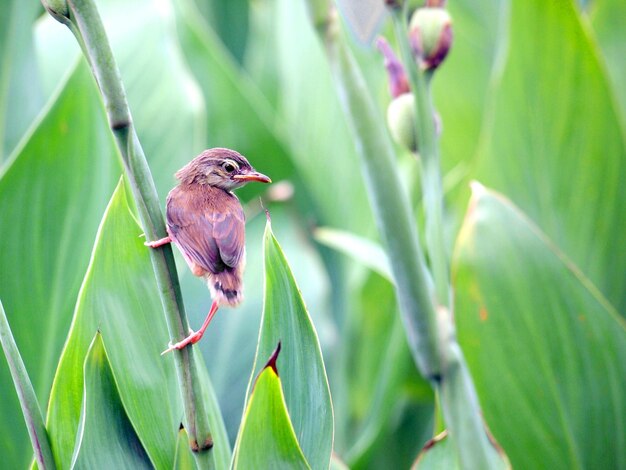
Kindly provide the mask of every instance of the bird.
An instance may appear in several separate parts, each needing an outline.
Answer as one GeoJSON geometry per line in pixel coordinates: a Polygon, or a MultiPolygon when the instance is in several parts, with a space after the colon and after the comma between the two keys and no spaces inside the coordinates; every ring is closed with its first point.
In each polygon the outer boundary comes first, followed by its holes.
{"type": "Polygon", "coordinates": [[[174,174],[180,183],[168,193],[166,204],[166,223],[167,237],[153,241],[148,241],[144,244],[155,249],[172,242],[179,249],[193,274],[206,280],[212,299],[212,303],[209,312],[200,329],[196,332],[192,330],[186,338],[174,344],[170,343],[162,355],[174,350],[180,350],[200,340],[219,307],[224,305],[237,306],[243,299],[242,277],[245,265],[245,216],[240,201],[232,191],[252,181],[271,183],[271,179],[253,168],[245,157],[233,150],[225,148],[212,148],[204,151],[174,174]]]}

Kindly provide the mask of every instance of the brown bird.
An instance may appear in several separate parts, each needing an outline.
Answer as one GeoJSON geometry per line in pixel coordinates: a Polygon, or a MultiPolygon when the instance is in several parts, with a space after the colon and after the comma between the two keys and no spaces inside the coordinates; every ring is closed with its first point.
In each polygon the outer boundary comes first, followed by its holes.
{"type": "Polygon", "coordinates": [[[171,344],[162,354],[177,349],[181,349],[200,340],[220,305],[236,306],[242,299],[242,276],[245,264],[245,218],[241,204],[232,191],[251,181],[270,183],[270,178],[254,170],[245,157],[235,151],[224,148],[212,148],[203,152],[175,174],[180,183],[168,193],[166,208],[167,230],[168,236],[156,241],[146,242],[147,246],[154,248],[173,242],[182,253],[193,274],[206,280],[213,300],[210,310],[202,326],[197,332],[191,331],[188,337],[175,344],[171,344]]]}

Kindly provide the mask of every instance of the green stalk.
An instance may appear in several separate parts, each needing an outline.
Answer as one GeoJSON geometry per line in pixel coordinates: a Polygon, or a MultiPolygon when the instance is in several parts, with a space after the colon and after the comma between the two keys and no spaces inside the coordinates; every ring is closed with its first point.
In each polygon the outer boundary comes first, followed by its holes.
{"type": "MultiPolygon", "coordinates": [[[[338,24],[331,22],[326,32],[327,47],[340,98],[355,140],[379,231],[386,245],[401,311],[409,343],[420,372],[429,379],[439,396],[445,420],[462,468],[479,469],[506,468],[506,462],[491,443],[485,430],[475,389],[461,350],[456,340],[450,305],[450,292],[448,262],[444,247],[442,216],[443,197],[439,164],[439,153],[430,95],[425,74],[417,70],[406,35],[406,26],[396,24],[396,30],[403,34],[398,39],[416,98],[417,114],[417,134],[424,167],[424,202],[427,215],[427,248],[436,284],[435,288],[419,244],[415,222],[398,176],[395,155],[360,71],[345,41],[338,37],[338,24]]],[[[393,9],[394,22],[404,21],[402,12],[393,9]]]]}
{"type": "Polygon", "coordinates": [[[0,340],[15,386],[33,448],[36,461],[39,469],[52,469],[56,468],[47,432],[39,404],[24,364],[14,339],[1,302],[0,303],[0,340]]]}
{"type": "MultiPolygon", "coordinates": [[[[451,286],[449,276],[449,262],[445,248],[443,224],[443,193],[438,140],[435,124],[435,112],[432,102],[430,83],[432,72],[421,70],[411,48],[407,26],[407,1],[403,7],[392,1],[389,6],[402,61],[408,76],[411,90],[415,97],[415,128],[422,165],[422,186],[426,223],[426,244],[437,292],[439,332],[439,347],[442,354],[442,380],[436,384],[437,396],[445,422],[450,431],[450,438],[456,448],[461,468],[504,468],[506,464],[490,441],[485,428],[476,391],[461,349],[457,341],[452,312],[451,286]]],[[[438,428],[444,423],[437,423],[438,428]]]]}
{"type": "MultiPolygon", "coordinates": [[[[100,16],[93,0],[69,0],[65,9],[60,13],[56,0],[54,8],[44,0],[44,5],[53,17],[67,26],[72,31],[89,63],[103,98],[110,126],[123,161],[125,175],[129,182],[147,240],[157,240],[167,235],[158,197],[151,173],[135,131],[121,78],[100,16]]],[[[207,412],[201,399],[202,389],[194,355],[194,347],[172,352],[175,361],[180,391],[183,399],[186,430],[199,467],[204,468],[210,466],[210,450],[212,442],[207,412]]],[[[174,342],[184,339],[188,334],[189,326],[184,308],[171,245],[166,245],[160,249],[149,249],[156,279],[170,336],[174,342]]]]}
{"type": "Polygon", "coordinates": [[[424,72],[418,69],[408,38],[405,10],[398,6],[392,6],[391,11],[393,22],[402,61],[405,65],[411,89],[415,97],[416,117],[415,122],[418,145],[418,150],[422,160],[422,180],[423,202],[425,210],[425,239],[432,272],[436,288],[438,304],[450,307],[450,292],[448,259],[445,248],[443,228],[443,192],[438,141],[435,124],[435,115],[430,90],[430,77],[424,72]]]}
{"type": "Polygon", "coordinates": [[[441,375],[441,360],[438,343],[438,329],[436,313],[434,307],[434,290],[419,242],[417,230],[407,195],[403,192],[393,148],[387,134],[381,125],[374,101],[346,43],[338,37],[338,24],[330,22],[327,34],[327,48],[337,87],[358,151],[371,205],[374,212],[378,230],[384,242],[389,258],[404,326],[414,358],[423,376],[435,384],[439,382],[441,375]]]}

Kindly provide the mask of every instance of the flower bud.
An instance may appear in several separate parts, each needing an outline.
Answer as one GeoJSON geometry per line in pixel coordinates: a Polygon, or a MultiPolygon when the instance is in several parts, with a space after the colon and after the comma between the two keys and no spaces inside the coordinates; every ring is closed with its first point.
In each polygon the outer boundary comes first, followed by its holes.
{"type": "Polygon", "coordinates": [[[389,78],[389,85],[391,96],[395,98],[405,93],[408,93],[410,90],[406,74],[403,65],[396,56],[387,41],[382,37],[378,37],[376,43],[376,45],[383,55],[385,60],[384,62],[389,78]]]}
{"type": "Polygon", "coordinates": [[[414,13],[410,22],[409,33],[412,46],[416,55],[420,58],[425,69],[435,69],[445,59],[451,46],[452,40],[452,29],[451,25],[452,21],[448,11],[442,8],[432,8],[427,7],[417,9],[414,13]]]}
{"type": "Polygon", "coordinates": [[[415,128],[415,101],[413,93],[404,93],[393,100],[389,105],[387,109],[387,123],[392,137],[396,143],[407,148],[413,152],[417,152],[417,138],[415,128]]]}

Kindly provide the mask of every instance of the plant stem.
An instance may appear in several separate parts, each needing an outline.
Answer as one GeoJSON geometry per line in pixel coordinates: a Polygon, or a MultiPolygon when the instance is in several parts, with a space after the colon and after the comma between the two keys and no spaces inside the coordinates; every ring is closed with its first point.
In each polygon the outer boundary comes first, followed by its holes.
{"type": "Polygon", "coordinates": [[[419,152],[423,162],[422,181],[423,199],[426,217],[426,245],[437,294],[437,310],[439,351],[442,355],[442,379],[435,385],[445,423],[450,431],[450,438],[454,445],[462,468],[503,468],[505,463],[489,440],[484,424],[476,391],[461,349],[457,341],[452,313],[451,286],[449,276],[449,263],[445,248],[443,224],[443,194],[438,141],[435,123],[435,115],[430,88],[431,72],[421,70],[411,48],[406,22],[406,9],[408,2],[404,2],[404,8],[396,4],[390,7],[394,29],[399,47],[401,58],[408,75],[410,87],[415,97],[415,127],[419,152]]]}
{"type": "Polygon", "coordinates": [[[401,58],[407,72],[411,89],[415,97],[416,117],[415,122],[419,153],[422,159],[422,179],[423,201],[426,217],[425,238],[431,271],[434,279],[438,304],[450,307],[450,292],[448,258],[445,247],[443,227],[443,194],[439,152],[435,122],[435,115],[430,92],[429,79],[425,72],[418,69],[408,38],[404,9],[398,6],[391,8],[394,28],[398,42],[401,58]]]}
{"type": "Polygon", "coordinates": [[[394,0],[388,0],[396,24],[396,30],[416,98],[417,116],[416,123],[419,146],[424,164],[424,196],[428,222],[427,246],[432,270],[436,277],[436,291],[417,239],[417,228],[399,179],[394,152],[361,73],[344,39],[339,37],[337,17],[331,17],[326,32],[326,43],[340,98],[357,147],[378,228],[388,254],[408,341],[415,361],[421,373],[428,378],[440,397],[443,413],[462,468],[505,468],[506,464],[489,441],[482,419],[475,389],[461,350],[456,340],[450,305],[448,263],[443,241],[442,212],[443,197],[439,164],[438,144],[435,129],[432,105],[425,75],[417,70],[408,41],[402,10],[394,0]]]}
{"type": "Polygon", "coordinates": [[[441,375],[441,360],[438,342],[438,323],[433,301],[434,295],[433,283],[427,268],[418,238],[417,229],[407,195],[403,192],[393,149],[365,82],[345,41],[338,37],[339,33],[337,21],[330,21],[326,36],[326,44],[338,91],[356,146],[378,229],[388,254],[401,314],[408,342],[415,361],[422,375],[434,384],[439,382],[441,375]]]}
{"type": "Polygon", "coordinates": [[[24,364],[14,339],[1,302],[0,303],[0,342],[4,351],[15,386],[33,448],[36,462],[40,470],[56,468],[47,433],[39,404],[24,364]]]}
{"type": "MultiPolygon", "coordinates": [[[[104,101],[109,123],[122,159],[126,177],[129,182],[147,240],[155,240],[167,235],[157,193],[151,173],[135,131],[120,74],[94,0],[67,0],[68,14],[64,16],[48,9],[52,16],[69,27],[79,43],[96,79],[104,101]]],[[[186,430],[199,467],[204,468],[209,465],[208,456],[212,443],[208,417],[204,404],[201,400],[202,392],[193,347],[173,352],[184,409],[186,430]]],[[[167,245],[159,249],[149,249],[156,279],[170,336],[174,342],[186,337],[189,330],[171,246],[167,245]]]]}

